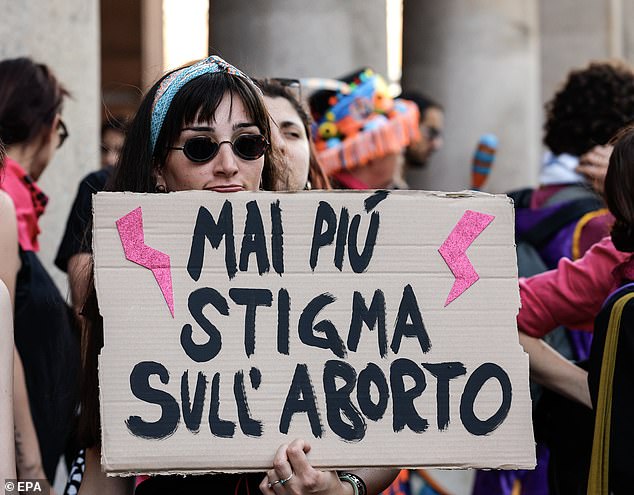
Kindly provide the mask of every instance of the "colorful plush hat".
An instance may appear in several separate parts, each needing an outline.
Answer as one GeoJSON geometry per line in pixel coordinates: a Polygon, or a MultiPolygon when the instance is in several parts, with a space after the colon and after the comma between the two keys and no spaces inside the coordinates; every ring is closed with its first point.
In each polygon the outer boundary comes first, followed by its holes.
{"type": "Polygon", "coordinates": [[[325,172],[331,175],[341,170],[366,165],[369,161],[403,150],[410,142],[420,139],[419,122],[419,112],[417,106],[410,101],[392,98],[389,94],[387,85],[380,75],[376,74],[370,69],[364,69],[344,81],[344,86],[337,91],[321,90],[311,96],[310,103],[314,121],[313,134],[319,158],[325,172]]]}

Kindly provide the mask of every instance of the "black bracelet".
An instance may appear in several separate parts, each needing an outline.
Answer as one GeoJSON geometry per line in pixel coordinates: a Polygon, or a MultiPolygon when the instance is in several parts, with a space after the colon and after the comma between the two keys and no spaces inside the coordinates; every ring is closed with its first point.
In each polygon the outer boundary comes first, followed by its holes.
{"type": "Polygon", "coordinates": [[[355,495],[367,495],[367,488],[364,481],[358,476],[352,473],[346,472],[340,472],[339,475],[339,479],[346,482],[350,483],[353,487],[355,495]]]}

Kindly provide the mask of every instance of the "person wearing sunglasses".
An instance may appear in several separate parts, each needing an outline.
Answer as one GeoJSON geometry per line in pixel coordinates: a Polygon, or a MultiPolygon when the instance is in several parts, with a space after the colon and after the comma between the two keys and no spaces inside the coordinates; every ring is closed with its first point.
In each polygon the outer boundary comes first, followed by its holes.
{"type": "MultiPolygon", "coordinates": [[[[223,194],[241,191],[276,190],[280,167],[272,144],[269,115],[262,99],[261,92],[247,76],[218,57],[213,56],[170,73],[155,84],[146,95],[129,127],[120,157],[109,190],[156,193],[191,190],[208,190],[223,194]]],[[[284,491],[290,493],[350,494],[354,491],[350,481],[342,480],[335,471],[320,471],[313,468],[305,455],[311,446],[299,439],[277,449],[275,465],[267,473],[206,475],[182,477],[160,476],[143,479],[134,492],[139,495],[158,493],[262,493],[272,495],[284,491]],[[283,485],[278,481],[288,478],[283,485]],[[290,478],[287,470],[294,473],[290,478]]],[[[100,438],[97,359],[103,340],[103,323],[98,313],[96,295],[92,288],[84,307],[86,325],[84,329],[86,360],[83,375],[80,426],[82,442],[88,449],[86,455],[86,470],[80,493],[131,493],[132,487],[128,478],[107,478],[100,470],[100,438]]],[[[396,475],[395,470],[372,470],[365,478],[369,494],[378,494],[396,475]]]]}
{"type": "Polygon", "coordinates": [[[17,258],[3,255],[0,264],[0,276],[9,289],[14,304],[15,356],[14,412],[17,473],[20,478],[47,478],[52,484],[60,457],[63,453],[71,431],[72,419],[76,404],[76,384],[79,356],[74,330],[65,300],[38,258],[40,229],[37,221],[47,206],[48,198],[36,183],[68,135],[66,128],[61,119],[62,106],[68,92],[46,65],[36,63],[27,57],[0,61],[0,138],[7,150],[0,187],[11,199],[15,207],[15,218],[0,217],[3,228],[11,221],[17,224],[17,258]]]}
{"type": "Polygon", "coordinates": [[[322,169],[317,157],[311,137],[311,118],[301,103],[300,81],[295,79],[263,79],[256,82],[263,92],[265,101],[271,120],[271,130],[273,145],[279,151],[280,167],[279,179],[276,189],[294,191],[314,189],[331,189],[329,181],[322,169]]]}

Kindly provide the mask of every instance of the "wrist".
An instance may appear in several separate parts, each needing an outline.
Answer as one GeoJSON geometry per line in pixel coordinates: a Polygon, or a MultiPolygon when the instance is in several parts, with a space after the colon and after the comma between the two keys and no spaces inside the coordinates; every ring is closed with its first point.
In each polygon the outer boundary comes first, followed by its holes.
{"type": "Polygon", "coordinates": [[[18,477],[22,479],[42,479],[47,477],[44,474],[43,468],[40,462],[36,460],[29,461],[23,459],[21,464],[19,463],[16,465],[18,477]]]}
{"type": "Polygon", "coordinates": [[[349,488],[345,493],[355,495],[367,495],[367,489],[364,481],[358,476],[352,473],[342,472],[338,474],[340,480],[344,486],[347,485],[351,488],[351,492],[349,488]]]}
{"type": "Polygon", "coordinates": [[[352,484],[346,481],[339,479],[339,482],[341,486],[341,491],[339,492],[343,495],[356,495],[354,488],[352,484]]]}

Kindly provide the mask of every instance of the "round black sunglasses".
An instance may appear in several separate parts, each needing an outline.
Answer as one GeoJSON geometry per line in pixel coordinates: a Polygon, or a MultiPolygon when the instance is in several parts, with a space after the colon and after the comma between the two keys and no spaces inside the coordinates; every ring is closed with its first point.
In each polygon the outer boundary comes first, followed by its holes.
{"type": "Polygon", "coordinates": [[[217,155],[222,144],[227,143],[230,145],[235,155],[245,160],[256,160],[263,156],[269,146],[269,144],[265,137],[259,134],[244,134],[239,136],[233,141],[228,141],[216,142],[207,136],[199,136],[187,139],[182,147],[171,147],[168,149],[177,150],[182,150],[186,157],[193,162],[200,163],[211,161],[217,155]]]}

